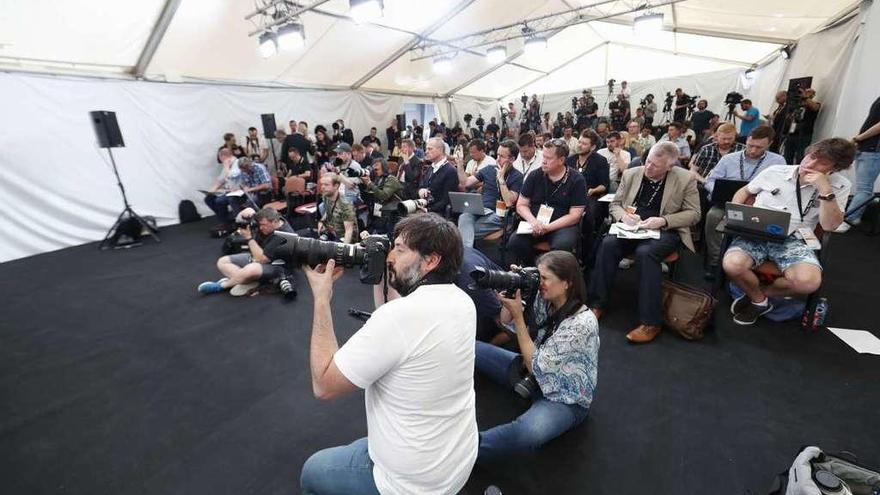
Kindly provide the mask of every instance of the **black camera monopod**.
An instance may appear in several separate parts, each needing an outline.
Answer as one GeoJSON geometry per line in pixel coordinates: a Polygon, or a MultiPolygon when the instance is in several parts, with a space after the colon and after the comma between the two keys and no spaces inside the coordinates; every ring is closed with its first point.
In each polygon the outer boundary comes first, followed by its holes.
{"type": "Polygon", "coordinates": [[[360,310],[353,308],[348,308],[348,314],[353,317],[360,320],[365,322],[371,317],[372,313],[360,310]]]}

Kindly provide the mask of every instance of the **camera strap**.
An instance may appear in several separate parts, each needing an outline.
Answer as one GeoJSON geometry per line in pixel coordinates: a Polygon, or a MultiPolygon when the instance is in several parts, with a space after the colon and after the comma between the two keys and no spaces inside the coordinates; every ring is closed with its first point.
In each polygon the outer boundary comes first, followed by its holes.
{"type": "Polygon", "coordinates": [[[570,316],[576,313],[577,309],[582,306],[581,302],[574,300],[569,300],[558,310],[549,315],[542,326],[542,327],[547,329],[544,334],[540,342],[536,342],[536,347],[542,346],[555,332],[561,323],[570,316]]]}

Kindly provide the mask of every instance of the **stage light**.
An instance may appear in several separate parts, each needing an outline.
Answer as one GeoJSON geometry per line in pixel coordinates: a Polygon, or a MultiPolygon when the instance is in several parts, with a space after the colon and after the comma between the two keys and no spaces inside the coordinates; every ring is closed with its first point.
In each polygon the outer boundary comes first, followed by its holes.
{"type": "Polygon", "coordinates": [[[526,38],[524,46],[524,51],[528,54],[534,54],[539,53],[543,51],[547,48],[548,42],[547,38],[539,35],[535,35],[530,37],[526,38]]]}
{"type": "Polygon", "coordinates": [[[296,22],[292,22],[279,28],[277,36],[278,47],[283,50],[291,50],[303,47],[305,43],[305,36],[303,24],[296,22]]]}
{"type": "Polygon", "coordinates": [[[488,49],[486,53],[486,58],[489,63],[494,65],[499,63],[506,59],[507,55],[506,47],[502,46],[495,46],[488,49]]]}
{"type": "Polygon", "coordinates": [[[277,46],[276,37],[275,33],[267,31],[260,35],[259,40],[259,47],[260,53],[263,58],[268,58],[276,54],[277,50],[277,46]]]}
{"type": "Polygon", "coordinates": [[[791,54],[791,49],[789,46],[785,46],[780,49],[780,53],[783,59],[789,59],[791,54]]]}
{"type": "Polygon", "coordinates": [[[633,30],[635,34],[648,34],[648,33],[661,31],[663,27],[663,13],[649,13],[635,17],[633,24],[633,30]]]}
{"type": "Polygon", "coordinates": [[[439,74],[444,74],[449,73],[452,69],[452,58],[445,56],[439,56],[433,60],[433,71],[439,74]]]}
{"type": "Polygon", "coordinates": [[[376,20],[383,16],[384,5],[382,0],[350,0],[350,8],[349,15],[353,18],[355,22],[359,24],[376,20]]]}

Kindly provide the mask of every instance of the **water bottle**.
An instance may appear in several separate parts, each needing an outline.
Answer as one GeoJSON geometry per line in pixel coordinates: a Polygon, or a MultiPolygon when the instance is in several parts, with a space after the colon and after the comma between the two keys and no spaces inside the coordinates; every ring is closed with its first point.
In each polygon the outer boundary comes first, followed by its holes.
{"type": "Polygon", "coordinates": [[[820,296],[814,304],[814,309],[810,312],[805,312],[803,316],[802,325],[805,330],[810,330],[817,331],[825,322],[828,310],[828,305],[827,298],[820,296]]]}

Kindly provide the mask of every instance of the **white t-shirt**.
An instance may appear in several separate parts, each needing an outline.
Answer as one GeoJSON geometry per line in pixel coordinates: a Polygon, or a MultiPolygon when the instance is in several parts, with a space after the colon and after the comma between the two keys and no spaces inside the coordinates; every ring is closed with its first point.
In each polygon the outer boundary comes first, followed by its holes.
{"type": "Polygon", "coordinates": [[[496,160],[492,157],[490,155],[486,154],[483,160],[479,163],[473,159],[469,160],[466,166],[465,174],[471,175],[475,174],[480,170],[485,167],[491,165],[497,165],[496,160]]]}
{"type": "Polygon", "coordinates": [[[365,390],[369,453],[374,465],[373,476],[380,494],[445,494],[458,492],[466,482],[477,457],[478,433],[475,415],[475,396],[473,387],[476,322],[476,308],[467,294],[453,284],[423,285],[408,296],[388,302],[377,309],[363,327],[337,351],[333,358],[339,369],[352,383],[365,390]]]}
{"type": "MultiPolygon", "coordinates": [[[[799,228],[803,226],[813,231],[819,222],[820,200],[816,199],[813,205],[807,206],[817,191],[815,187],[801,181],[801,209],[807,210],[802,221],[798,206],[796,190],[798,165],[774,165],[764,169],[746,186],[749,192],[756,195],[754,206],[777,210],[786,211],[792,215],[788,234],[795,232],[799,228]]],[[[846,205],[851,188],[851,182],[840,173],[834,173],[828,176],[837,204],[841,211],[845,211],[846,205]]]]}
{"type": "Polygon", "coordinates": [[[531,160],[526,161],[522,153],[514,160],[512,166],[523,174],[524,178],[534,171],[542,169],[541,168],[543,160],[542,150],[537,148],[535,154],[531,160]]]}

